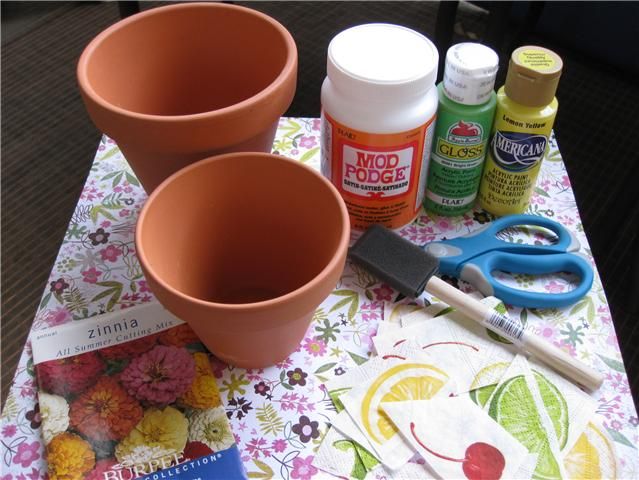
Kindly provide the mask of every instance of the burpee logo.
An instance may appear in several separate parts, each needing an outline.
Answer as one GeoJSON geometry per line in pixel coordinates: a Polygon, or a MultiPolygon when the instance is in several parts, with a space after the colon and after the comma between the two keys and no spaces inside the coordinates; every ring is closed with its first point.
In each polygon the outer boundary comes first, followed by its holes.
{"type": "Polygon", "coordinates": [[[484,145],[482,141],[483,128],[480,124],[473,122],[464,122],[460,120],[449,128],[446,135],[446,139],[438,138],[437,145],[437,151],[440,156],[454,160],[471,160],[477,158],[482,157],[484,149],[484,145]]]}
{"type": "Polygon", "coordinates": [[[547,142],[547,138],[543,135],[532,135],[527,133],[513,132],[504,132],[498,131],[494,134],[491,144],[491,148],[494,160],[500,167],[508,171],[519,172],[527,171],[537,164],[543,157],[545,153],[547,142]]]}
{"type": "Polygon", "coordinates": [[[412,163],[414,150],[413,146],[387,152],[357,149],[349,145],[344,145],[343,150],[342,179],[342,186],[343,190],[357,195],[369,198],[383,198],[403,194],[409,190],[412,163]]]}

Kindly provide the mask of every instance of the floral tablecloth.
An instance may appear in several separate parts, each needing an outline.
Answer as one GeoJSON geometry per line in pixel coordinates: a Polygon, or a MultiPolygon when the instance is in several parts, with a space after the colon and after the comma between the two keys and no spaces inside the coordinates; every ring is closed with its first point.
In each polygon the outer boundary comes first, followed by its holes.
{"type": "MultiPolygon", "coordinates": [[[[281,363],[266,369],[246,370],[219,364],[216,374],[227,412],[249,477],[264,479],[274,478],[307,480],[322,475],[312,463],[316,449],[335,411],[322,383],[329,378],[343,374],[349,368],[366,360],[371,348],[371,339],[383,314],[383,302],[395,300],[398,293],[348,264],[338,286],[314,314],[314,319],[297,351],[281,363]]],[[[130,307],[154,299],[138,264],[134,242],[136,218],[147,197],[114,142],[105,136],[99,146],[91,172],[80,196],[31,329],[36,330],[84,318],[105,311],[130,307]]],[[[532,310],[510,308],[510,314],[535,327],[536,332],[606,375],[604,385],[593,395],[599,405],[597,413],[615,443],[619,459],[619,478],[639,478],[638,420],[601,281],[597,274],[590,294],[574,305],[564,309],[532,310]]],[[[30,343],[27,342],[2,414],[0,437],[2,443],[1,480],[44,478],[46,472],[30,343]]],[[[528,213],[554,218],[574,232],[582,244],[582,251],[592,260],[567,173],[554,138],[548,155],[545,159],[528,213]]],[[[281,119],[273,150],[319,169],[319,119],[285,118],[281,119]]],[[[419,245],[443,237],[460,236],[491,220],[491,216],[479,209],[463,216],[450,218],[430,216],[422,212],[414,223],[402,229],[402,235],[419,245]]],[[[542,280],[522,275],[515,278],[518,283],[544,291],[561,291],[567,287],[562,279],[542,280]]]]}

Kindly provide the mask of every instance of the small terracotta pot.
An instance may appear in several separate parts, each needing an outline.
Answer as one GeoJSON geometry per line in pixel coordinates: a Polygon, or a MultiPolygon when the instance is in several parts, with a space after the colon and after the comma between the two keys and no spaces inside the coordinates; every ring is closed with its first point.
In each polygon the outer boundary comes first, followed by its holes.
{"type": "Polygon", "coordinates": [[[224,361],[244,368],[261,368],[281,361],[297,348],[309,325],[314,311],[334,288],[343,270],[349,239],[349,217],[343,200],[331,183],[307,166],[280,156],[262,153],[233,153],[205,159],[182,169],[167,179],[151,194],[139,216],[136,234],[137,254],[152,291],[166,308],[189,324],[211,351],[224,361]]]}
{"type": "Polygon", "coordinates": [[[195,161],[218,153],[238,151],[271,151],[278,120],[289,106],[295,93],[297,69],[297,49],[292,36],[281,24],[261,13],[247,8],[221,3],[184,3],[147,10],[114,24],[92,40],[81,55],[77,69],[78,82],[88,112],[96,126],[116,141],[147,192],[151,192],[160,182],[179,169],[195,161]]]}

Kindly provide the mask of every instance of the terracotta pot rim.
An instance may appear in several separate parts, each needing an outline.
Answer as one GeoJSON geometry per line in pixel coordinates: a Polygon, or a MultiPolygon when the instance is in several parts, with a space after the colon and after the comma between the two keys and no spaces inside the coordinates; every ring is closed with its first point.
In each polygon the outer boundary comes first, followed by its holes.
{"type": "Polygon", "coordinates": [[[82,91],[94,102],[104,109],[120,115],[141,120],[160,122],[186,122],[225,116],[231,113],[251,109],[256,104],[269,97],[284,84],[287,77],[296,74],[297,62],[297,49],[294,39],[288,30],[276,20],[261,12],[246,7],[221,3],[188,2],[154,8],[141,12],[119,21],[101,32],[86,46],[79,59],[76,71],[78,82],[82,91]],[[158,115],[141,113],[119,107],[107,101],[94,90],[88,77],[87,69],[90,57],[105,39],[121,29],[142,19],[164,13],[168,11],[185,9],[198,8],[241,10],[248,14],[258,17],[272,25],[275,29],[279,31],[287,47],[288,52],[285,64],[278,76],[268,85],[256,94],[237,103],[220,109],[184,115],[158,115]]]}
{"type": "Polygon", "coordinates": [[[348,248],[350,239],[350,220],[346,206],[341,196],[332,183],[312,168],[297,161],[280,155],[258,152],[237,152],[208,157],[179,170],[163,181],[151,194],[140,212],[136,226],[135,241],[138,258],[146,273],[165,290],[185,301],[194,303],[206,307],[213,307],[231,312],[238,311],[245,313],[280,306],[298,297],[302,297],[311,292],[338,268],[342,268],[343,259],[348,248]],[[145,253],[140,247],[141,243],[141,232],[140,225],[144,222],[147,212],[155,198],[161,194],[176,179],[206,164],[247,155],[261,157],[286,162],[309,173],[314,176],[328,188],[335,200],[341,212],[341,226],[342,230],[338,245],[332,257],[325,267],[314,277],[309,281],[296,289],[285,294],[268,300],[258,302],[231,304],[206,301],[186,294],[174,288],[159,277],[149,263],[145,253]]]}

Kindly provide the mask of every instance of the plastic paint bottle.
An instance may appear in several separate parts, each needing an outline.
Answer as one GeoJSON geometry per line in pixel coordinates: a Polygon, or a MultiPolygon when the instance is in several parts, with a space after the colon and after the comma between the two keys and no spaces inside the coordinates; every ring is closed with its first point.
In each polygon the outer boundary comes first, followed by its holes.
{"type": "Polygon", "coordinates": [[[396,229],[408,224],[418,215],[423,199],[438,100],[435,85],[438,61],[437,49],[426,37],[408,28],[389,24],[365,24],[347,29],[333,38],[328,48],[327,73],[321,92],[322,112],[321,154],[322,172],[338,189],[346,203],[353,229],[362,231],[372,224],[378,223],[396,229]]]}
{"type": "Polygon", "coordinates": [[[527,209],[530,197],[536,183],[542,160],[547,150],[549,138],[558,108],[558,103],[555,95],[563,65],[561,58],[554,52],[538,46],[524,46],[515,50],[511,56],[505,85],[497,92],[497,107],[490,145],[480,186],[479,199],[481,207],[493,214],[502,215],[522,213],[527,209]]]}
{"type": "Polygon", "coordinates": [[[443,81],[438,85],[439,101],[436,130],[429,169],[424,206],[429,211],[446,216],[461,215],[471,208],[476,198],[481,178],[488,140],[495,113],[496,97],[493,88],[499,64],[497,54],[489,47],[476,43],[461,43],[451,47],[447,52],[443,81]]]}

